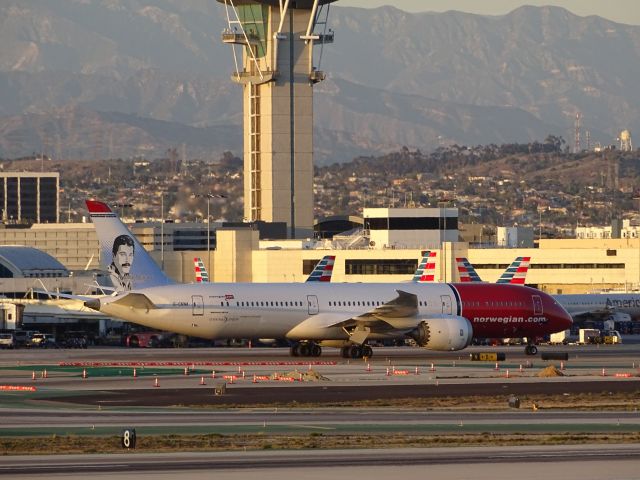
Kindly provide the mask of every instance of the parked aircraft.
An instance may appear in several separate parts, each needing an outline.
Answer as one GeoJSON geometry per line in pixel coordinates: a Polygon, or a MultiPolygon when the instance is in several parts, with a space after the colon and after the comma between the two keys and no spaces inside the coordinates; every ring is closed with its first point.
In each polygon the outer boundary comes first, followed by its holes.
{"type": "MultiPolygon", "coordinates": [[[[530,262],[530,257],[517,257],[509,266],[496,282],[498,284],[511,284],[524,285],[530,262]]],[[[459,273],[461,282],[481,282],[482,280],[471,263],[469,262],[467,258],[456,258],[459,273]]]]}
{"type": "MultiPolygon", "coordinates": [[[[331,278],[334,264],[335,262],[335,256],[331,255],[326,255],[316,265],[305,282],[329,282],[331,278]]],[[[196,283],[209,282],[209,276],[203,261],[198,257],[194,257],[194,264],[196,283]]]]}
{"type": "MultiPolygon", "coordinates": [[[[144,249],[105,203],[87,200],[90,216],[95,223],[105,262],[124,278],[113,277],[116,291],[113,295],[86,300],[87,306],[111,316],[157,329],[205,338],[285,338],[296,342],[291,353],[303,356],[321,354],[321,345],[341,347],[343,356],[354,358],[372,355],[367,341],[412,338],[419,345],[428,349],[449,351],[460,350],[469,345],[473,337],[536,337],[567,329],[572,324],[569,315],[551,296],[525,286],[464,283],[421,284],[417,283],[375,284],[333,284],[325,282],[274,284],[211,283],[173,284],[161,271],[144,249]]],[[[527,351],[535,354],[535,346],[529,344],[527,351]]]]}
{"type": "Polygon", "coordinates": [[[634,318],[640,318],[640,294],[636,293],[595,293],[591,294],[558,294],[552,296],[557,300],[574,319],[579,320],[585,318],[614,319],[612,320],[628,321],[634,318]]]}
{"type": "MultiPolygon", "coordinates": [[[[628,321],[632,318],[640,318],[640,293],[594,293],[592,294],[560,294],[552,295],[576,321],[585,318],[611,319],[622,321],[628,321]]],[[[518,257],[507,269],[496,283],[505,283],[524,284],[526,275],[530,264],[530,257],[518,257]]],[[[475,269],[466,258],[457,258],[458,266],[462,282],[481,281],[475,269]]]]}

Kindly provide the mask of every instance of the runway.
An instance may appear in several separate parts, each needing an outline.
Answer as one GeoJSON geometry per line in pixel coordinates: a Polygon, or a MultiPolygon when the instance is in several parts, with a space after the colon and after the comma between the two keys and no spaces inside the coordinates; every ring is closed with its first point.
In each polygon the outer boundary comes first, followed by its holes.
{"type": "Polygon", "coordinates": [[[123,428],[136,428],[139,435],[312,435],[359,435],[516,434],[634,434],[640,430],[640,414],[623,399],[634,399],[640,390],[640,343],[602,347],[543,347],[542,351],[571,351],[568,361],[562,367],[563,377],[541,378],[537,374],[552,364],[560,368],[559,362],[524,356],[521,347],[477,347],[460,352],[434,354],[418,348],[377,348],[372,360],[346,360],[330,353],[318,359],[291,359],[286,349],[153,349],[91,348],[87,350],[25,350],[0,353],[0,384],[32,386],[35,392],[4,392],[0,397],[0,437],[23,437],[60,435],[95,436],[117,436],[123,428]],[[616,406],[586,411],[575,410],[581,400],[595,394],[606,404],[608,392],[620,399],[616,406]],[[470,361],[469,352],[504,352],[508,358],[503,363],[470,361]],[[508,408],[507,401],[512,395],[523,399],[521,409],[508,408]],[[555,396],[556,408],[545,405],[545,396],[555,396]],[[215,387],[226,384],[224,395],[214,395],[215,387]],[[313,371],[313,381],[298,380],[313,371]],[[539,411],[532,411],[532,403],[542,401],[539,411]],[[342,407],[347,402],[360,402],[357,407],[342,407]],[[619,378],[614,375],[619,372],[629,376],[619,378]],[[187,364],[189,376],[182,373],[187,364]],[[366,404],[377,400],[375,407],[366,404]]]}
{"type": "Polygon", "coordinates": [[[133,474],[138,478],[168,478],[195,479],[204,478],[233,479],[257,476],[265,480],[287,478],[351,478],[354,473],[369,479],[381,479],[399,475],[406,479],[423,479],[425,475],[442,480],[471,478],[475,480],[492,479],[537,479],[542,477],[557,478],[561,475],[564,480],[627,479],[637,478],[637,466],[640,459],[640,448],[636,445],[586,445],[580,446],[473,448],[449,448],[349,450],[293,451],[157,454],[138,454],[7,457],[0,459],[0,475],[19,475],[23,478],[42,478],[42,475],[74,478],[98,475],[102,478],[120,478],[124,474],[133,474]]]}

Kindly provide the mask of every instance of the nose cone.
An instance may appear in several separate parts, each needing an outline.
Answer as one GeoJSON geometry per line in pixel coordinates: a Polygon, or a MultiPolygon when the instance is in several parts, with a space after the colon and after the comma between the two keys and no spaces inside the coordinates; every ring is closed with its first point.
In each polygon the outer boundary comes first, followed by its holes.
{"type": "Polygon", "coordinates": [[[550,333],[560,332],[572,328],[573,320],[569,313],[552,297],[548,295],[545,295],[545,304],[544,309],[550,321],[549,326],[550,333]]]}

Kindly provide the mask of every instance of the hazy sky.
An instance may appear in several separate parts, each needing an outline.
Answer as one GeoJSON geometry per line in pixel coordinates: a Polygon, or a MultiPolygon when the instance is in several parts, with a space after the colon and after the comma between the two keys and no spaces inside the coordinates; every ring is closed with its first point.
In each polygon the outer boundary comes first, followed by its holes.
{"type": "Polygon", "coordinates": [[[377,7],[383,5],[392,5],[403,10],[416,12],[423,11],[433,11],[440,12],[450,10],[456,10],[474,13],[494,15],[502,15],[522,5],[533,5],[537,6],[550,5],[561,6],[580,16],[597,15],[622,23],[640,25],[640,0],[527,0],[415,0],[341,0],[336,4],[341,6],[370,7],[377,7]]]}

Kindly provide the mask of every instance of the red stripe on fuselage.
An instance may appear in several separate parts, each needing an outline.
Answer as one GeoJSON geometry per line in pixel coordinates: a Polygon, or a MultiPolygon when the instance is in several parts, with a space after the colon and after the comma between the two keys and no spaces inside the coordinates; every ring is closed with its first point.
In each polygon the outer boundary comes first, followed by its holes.
{"type": "Polygon", "coordinates": [[[567,329],[571,324],[571,319],[564,309],[551,297],[543,292],[532,288],[517,285],[499,284],[458,283],[452,285],[459,293],[462,304],[462,315],[470,321],[473,327],[473,336],[477,338],[536,337],[567,329]],[[534,314],[533,296],[540,297],[543,307],[543,314],[534,314]]]}

